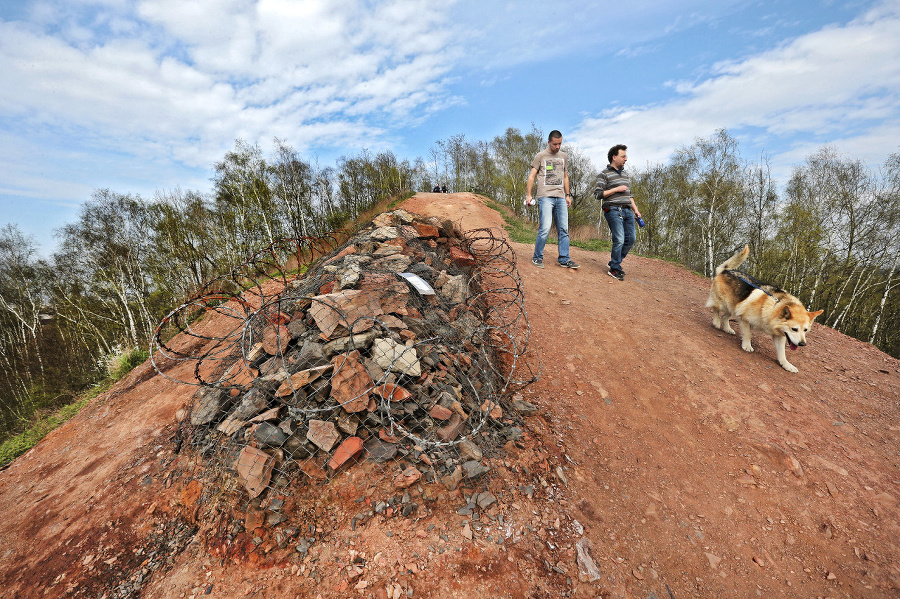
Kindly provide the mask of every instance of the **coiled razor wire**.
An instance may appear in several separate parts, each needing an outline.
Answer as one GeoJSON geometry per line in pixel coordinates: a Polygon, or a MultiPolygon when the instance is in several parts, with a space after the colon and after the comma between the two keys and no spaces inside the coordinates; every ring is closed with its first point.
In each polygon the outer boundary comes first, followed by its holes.
{"type": "Polygon", "coordinates": [[[202,288],[198,294],[168,314],[156,329],[150,348],[154,368],[166,378],[198,387],[190,417],[194,444],[238,472],[252,498],[272,484],[284,486],[302,472],[311,479],[327,479],[343,466],[341,451],[382,464],[398,455],[422,458],[418,466],[436,478],[460,465],[458,445],[476,441],[487,450],[516,435],[516,412],[509,410],[511,394],[538,379],[540,366],[523,360],[530,336],[523,290],[512,249],[497,229],[478,229],[463,234],[451,222],[419,217],[399,210],[381,215],[340,246],[336,236],[280,240],[202,288]],[[422,293],[398,275],[412,272],[430,285],[435,294],[422,293]],[[190,377],[174,375],[184,363],[192,364],[190,377]]]}

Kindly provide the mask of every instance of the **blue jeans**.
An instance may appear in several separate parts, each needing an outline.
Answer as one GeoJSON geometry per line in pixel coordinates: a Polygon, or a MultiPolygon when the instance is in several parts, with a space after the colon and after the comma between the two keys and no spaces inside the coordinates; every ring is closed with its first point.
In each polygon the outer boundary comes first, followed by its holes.
{"type": "Polygon", "coordinates": [[[569,261],[568,209],[564,197],[542,197],[538,200],[539,216],[539,228],[533,258],[543,260],[543,251],[550,232],[551,222],[555,221],[558,238],[558,262],[563,264],[569,261]]]}
{"type": "Polygon", "coordinates": [[[635,227],[634,214],[631,209],[613,206],[608,212],[604,211],[604,215],[610,229],[612,240],[611,258],[609,264],[610,270],[621,270],[621,263],[627,255],[635,241],[635,227]]]}

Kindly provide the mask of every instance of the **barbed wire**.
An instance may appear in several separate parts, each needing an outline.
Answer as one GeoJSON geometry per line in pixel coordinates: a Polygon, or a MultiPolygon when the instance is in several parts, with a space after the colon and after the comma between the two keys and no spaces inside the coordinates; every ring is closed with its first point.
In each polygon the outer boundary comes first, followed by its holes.
{"type": "Polygon", "coordinates": [[[521,434],[517,412],[511,408],[510,395],[540,377],[540,361],[523,361],[530,337],[523,290],[512,248],[497,229],[478,229],[463,234],[453,222],[422,218],[399,210],[381,215],[340,246],[336,237],[287,239],[273,243],[169,313],[156,329],[150,349],[154,368],[166,378],[198,387],[189,418],[191,442],[212,462],[236,472],[251,498],[274,486],[282,488],[302,477],[324,481],[354,461],[385,465],[403,456],[432,480],[459,475],[460,464],[521,434]]]}

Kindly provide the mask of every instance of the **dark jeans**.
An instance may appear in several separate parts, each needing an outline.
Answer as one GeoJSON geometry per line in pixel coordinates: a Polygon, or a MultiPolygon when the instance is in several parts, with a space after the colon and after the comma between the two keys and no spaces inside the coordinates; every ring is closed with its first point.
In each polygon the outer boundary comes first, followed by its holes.
{"type": "Polygon", "coordinates": [[[635,224],[634,215],[631,209],[613,205],[608,211],[604,211],[604,215],[610,229],[612,240],[611,258],[609,264],[610,270],[621,270],[621,264],[635,242],[635,224]]]}

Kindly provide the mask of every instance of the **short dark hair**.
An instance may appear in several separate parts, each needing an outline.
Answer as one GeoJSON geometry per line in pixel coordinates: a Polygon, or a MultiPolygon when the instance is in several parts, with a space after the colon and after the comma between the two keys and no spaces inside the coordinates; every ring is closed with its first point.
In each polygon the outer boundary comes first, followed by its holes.
{"type": "Polygon", "coordinates": [[[560,131],[556,130],[552,130],[549,135],[548,138],[548,142],[549,142],[554,139],[557,139],[562,138],[562,134],[560,131]]]}
{"type": "Polygon", "coordinates": [[[611,164],[613,157],[617,155],[620,150],[627,150],[627,146],[623,144],[617,144],[612,147],[608,152],[608,162],[611,164]]]}

